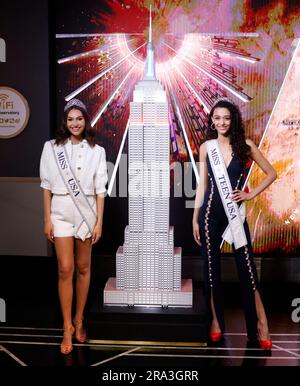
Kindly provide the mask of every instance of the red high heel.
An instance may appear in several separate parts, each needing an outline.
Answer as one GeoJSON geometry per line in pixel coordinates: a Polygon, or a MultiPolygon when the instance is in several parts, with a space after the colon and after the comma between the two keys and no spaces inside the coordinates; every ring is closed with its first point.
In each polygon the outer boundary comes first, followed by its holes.
{"type": "Polygon", "coordinates": [[[222,336],[222,332],[212,332],[211,330],[210,335],[210,337],[211,341],[215,342],[219,342],[221,340],[222,336]]]}
{"type": "Polygon", "coordinates": [[[258,339],[260,346],[263,350],[271,350],[272,346],[272,340],[270,339],[261,339],[261,330],[259,326],[258,329],[258,339]]]}
{"type": "Polygon", "coordinates": [[[272,340],[270,339],[268,340],[259,340],[260,346],[263,350],[271,350],[272,346],[272,340]]]}

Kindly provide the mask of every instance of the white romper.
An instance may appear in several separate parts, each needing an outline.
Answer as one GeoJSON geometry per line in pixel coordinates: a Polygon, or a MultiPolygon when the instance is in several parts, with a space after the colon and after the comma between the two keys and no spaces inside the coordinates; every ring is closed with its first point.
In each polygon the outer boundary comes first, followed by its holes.
{"type": "MultiPolygon", "coordinates": [[[[79,238],[76,233],[80,224],[82,223],[82,218],[60,176],[50,141],[45,143],[41,159],[40,167],[41,187],[50,190],[53,194],[51,202],[51,221],[53,225],[54,237],[72,237],[79,238]]],[[[96,213],[96,194],[105,193],[105,186],[107,182],[107,172],[105,156],[105,150],[96,144],[93,148],[89,146],[88,142],[84,140],[78,144],[73,144],[69,139],[65,146],[69,159],[71,167],[87,198],[95,211],[96,213]]],[[[83,239],[91,237],[90,231],[83,239]]]]}

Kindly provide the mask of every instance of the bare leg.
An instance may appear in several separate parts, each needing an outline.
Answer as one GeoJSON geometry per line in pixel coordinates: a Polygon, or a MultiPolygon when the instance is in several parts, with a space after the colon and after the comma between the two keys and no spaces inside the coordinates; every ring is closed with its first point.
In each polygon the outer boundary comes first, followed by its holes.
{"type": "Polygon", "coordinates": [[[214,305],[213,294],[213,289],[211,289],[211,295],[210,299],[211,303],[212,314],[213,320],[212,318],[211,331],[214,332],[221,332],[221,330],[216,314],[214,305]]]}
{"type": "Polygon", "coordinates": [[[82,325],[84,309],[86,304],[90,282],[91,251],[92,250],[91,241],[90,239],[83,241],[76,239],[76,270],[77,274],[76,285],[76,312],[74,320],[76,331],[76,337],[80,342],[84,342],[86,339],[86,334],[82,325]]]}
{"type": "Polygon", "coordinates": [[[55,245],[56,253],[58,260],[58,275],[59,273],[58,288],[59,296],[63,319],[64,331],[64,335],[61,347],[61,352],[67,354],[72,350],[72,336],[74,332],[74,329],[72,325],[72,309],[73,287],[73,282],[72,284],[74,269],[74,244],[73,237],[55,237],[55,245]]]}
{"type": "Polygon", "coordinates": [[[268,340],[270,339],[269,334],[268,323],[264,307],[262,303],[261,298],[259,293],[256,289],[255,292],[255,301],[257,316],[258,320],[258,324],[257,326],[260,340],[268,340]]]}

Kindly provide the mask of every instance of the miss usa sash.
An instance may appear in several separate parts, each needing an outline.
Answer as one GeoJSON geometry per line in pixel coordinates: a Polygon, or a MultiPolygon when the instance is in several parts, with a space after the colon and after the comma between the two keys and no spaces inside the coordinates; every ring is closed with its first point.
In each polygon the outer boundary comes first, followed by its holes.
{"type": "Polygon", "coordinates": [[[229,223],[229,228],[223,233],[223,238],[231,244],[233,242],[236,249],[237,249],[247,244],[247,239],[245,233],[242,218],[237,203],[231,200],[229,196],[232,194],[232,187],[222,155],[219,148],[217,140],[210,140],[205,142],[211,166],[224,209],[229,223]]]}
{"type": "Polygon", "coordinates": [[[51,142],[52,148],[59,172],[70,195],[82,218],[82,222],[80,223],[78,227],[75,235],[84,241],[88,234],[88,233],[92,233],[95,226],[97,220],[97,216],[95,212],[83,191],[71,167],[65,146],[54,146],[54,142],[51,142]]]}

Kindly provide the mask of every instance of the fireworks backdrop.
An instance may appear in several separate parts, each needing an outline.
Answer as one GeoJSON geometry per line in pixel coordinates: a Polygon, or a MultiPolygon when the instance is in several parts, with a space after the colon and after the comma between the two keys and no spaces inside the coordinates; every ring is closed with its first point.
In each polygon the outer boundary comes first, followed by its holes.
{"type": "MultiPolygon", "coordinates": [[[[239,106],[245,123],[246,133],[260,148],[276,169],[279,177],[267,190],[247,205],[249,223],[256,253],[299,254],[300,184],[299,133],[300,121],[300,90],[299,58],[300,54],[295,39],[300,37],[300,8],[296,1],[205,0],[193,1],[180,0],[170,1],[152,0],[153,42],[155,53],[157,78],[165,87],[169,103],[171,164],[189,162],[189,166],[184,170],[194,169],[199,158],[199,147],[202,142],[208,113],[215,99],[221,96],[228,96],[239,106]]],[[[108,160],[115,163],[120,152],[127,153],[125,135],[134,86],[143,76],[148,30],[149,2],[140,0],[72,1],[64,0],[56,3],[55,9],[56,25],[56,88],[59,114],[66,100],[77,96],[87,104],[97,136],[98,143],[105,147],[108,160]]],[[[263,174],[257,167],[249,165],[248,189],[258,184],[263,174]]],[[[175,178],[174,185],[182,183],[175,178]]]]}

